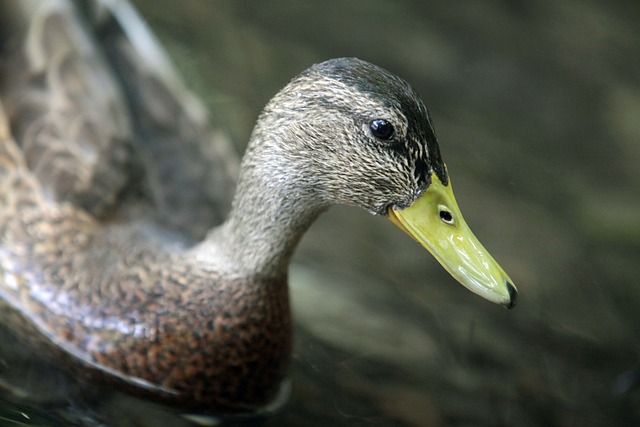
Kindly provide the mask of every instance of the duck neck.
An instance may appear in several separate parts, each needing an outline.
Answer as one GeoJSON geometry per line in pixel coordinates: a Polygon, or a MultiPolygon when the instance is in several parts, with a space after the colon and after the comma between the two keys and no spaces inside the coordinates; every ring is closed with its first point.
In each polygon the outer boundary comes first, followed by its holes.
{"type": "Polygon", "coordinates": [[[223,259],[225,265],[221,267],[226,270],[230,269],[236,274],[251,276],[256,275],[264,277],[281,277],[286,274],[289,262],[295,249],[303,234],[320,214],[329,206],[325,203],[321,203],[315,195],[313,189],[286,159],[280,159],[274,153],[274,146],[268,143],[262,144],[253,142],[242,160],[241,170],[231,212],[227,220],[219,227],[212,231],[200,247],[201,253],[208,253],[217,260],[223,259]]]}

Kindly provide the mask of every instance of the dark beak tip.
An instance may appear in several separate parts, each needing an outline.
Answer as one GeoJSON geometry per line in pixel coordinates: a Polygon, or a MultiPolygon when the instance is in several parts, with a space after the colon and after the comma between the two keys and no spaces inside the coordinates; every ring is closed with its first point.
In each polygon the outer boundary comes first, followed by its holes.
{"type": "Polygon", "coordinates": [[[504,306],[508,309],[511,309],[515,307],[518,298],[518,294],[517,290],[514,285],[507,281],[506,284],[510,299],[509,303],[504,306]]]}

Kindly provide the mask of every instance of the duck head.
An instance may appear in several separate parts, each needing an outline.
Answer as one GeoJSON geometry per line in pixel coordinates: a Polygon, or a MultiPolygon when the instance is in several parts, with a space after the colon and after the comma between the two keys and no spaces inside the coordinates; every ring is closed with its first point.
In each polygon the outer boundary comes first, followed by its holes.
{"type": "Polygon", "coordinates": [[[464,220],[456,202],[446,166],[443,161],[431,120],[426,107],[418,95],[405,81],[381,68],[354,58],[339,58],[314,65],[296,77],[265,107],[253,135],[246,158],[253,164],[267,165],[269,179],[288,189],[286,197],[294,198],[304,204],[319,206],[342,204],[359,206],[375,214],[384,215],[433,254],[449,273],[471,291],[491,301],[510,308],[515,304],[517,292],[509,277],[474,236],[464,220]]]}

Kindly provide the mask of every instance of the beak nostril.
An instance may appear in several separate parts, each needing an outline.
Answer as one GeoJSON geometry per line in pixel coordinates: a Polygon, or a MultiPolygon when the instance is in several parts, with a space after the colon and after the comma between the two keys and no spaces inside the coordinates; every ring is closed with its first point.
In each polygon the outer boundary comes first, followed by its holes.
{"type": "Polygon", "coordinates": [[[442,221],[448,224],[452,224],[453,222],[453,215],[449,211],[442,209],[439,212],[439,216],[442,221]]]}
{"type": "Polygon", "coordinates": [[[517,290],[514,285],[507,281],[506,284],[510,299],[509,303],[506,306],[506,308],[511,309],[515,306],[516,302],[517,302],[518,294],[517,290]]]}

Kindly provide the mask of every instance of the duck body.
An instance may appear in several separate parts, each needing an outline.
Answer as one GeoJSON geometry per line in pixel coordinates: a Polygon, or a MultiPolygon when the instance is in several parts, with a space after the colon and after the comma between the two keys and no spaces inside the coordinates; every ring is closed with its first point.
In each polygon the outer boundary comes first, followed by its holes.
{"type": "Polygon", "coordinates": [[[71,368],[103,383],[116,384],[137,394],[183,408],[225,413],[258,411],[278,395],[280,385],[285,376],[291,351],[291,325],[286,275],[269,277],[235,275],[215,265],[193,262],[184,250],[158,251],[159,244],[176,244],[149,239],[121,227],[102,227],[86,216],[70,209],[38,209],[39,213],[26,211],[22,218],[2,223],[7,231],[6,240],[12,243],[11,252],[5,250],[0,257],[4,279],[0,288],[0,304],[2,324],[49,352],[71,368]],[[60,273],[74,270],[73,280],[61,280],[60,273]],[[136,242],[130,248],[126,242],[136,242]]]}
{"type": "Polygon", "coordinates": [[[0,323],[30,345],[44,349],[83,377],[120,386],[127,391],[186,409],[216,413],[256,413],[270,407],[282,392],[292,349],[292,326],[287,287],[287,267],[300,237],[320,214],[333,204],[349,204],[386,216],[430,250],[460,282],[487,299],[512,307],[516,292],[508,277],[472,237],[458,212],[428,113],[422,101],[406,82],[379,67],[350,57],[318,63],[299,75],[270,101],[260,116],[240,166],[227,143],[209,123],[196,100],[186,91],[152,38],[125,1],[78,2],[78,10],[66,0],[2,0],[0,103],[0,323]]]}
{"type": "MultiPolygon", "coordinates": [[[[53,354],[65,364],[89,376],[180,407],[217,412],[254,412],[274,399],[285,376],[291,350],[291,323],[285,269],[257,272],[238,269],[219,258],[202,263],[191,252],[195,241],[227,213],[235,184],[236,159],[202,119],[197,108],[172,78],[148,70],[154,66],[135,55],[116,52],[120,67],[113,72],[99,43],[114,47],[128,40],[118,25],[100,41],[86,31],[78,11],[66,1],[31,2],[9,1],[1,5],[14,19],[3,51],[2,132],[0,151],[0,324],[53,354]],[[178,222],[158,210],[191,206],[178,222]],[[181,191],[166,191],[166,176],[177,176],[181,191]],[[206,192],[189,183],[213,182],[206,192]],[[215,169],[210,177],[203,174],[202,162],[215,169]],[[118,80],[116,72],[129,72],[126,84],[118,80]],[[151,109],[134,105],[152,97],[151,109]],[[174,113],[173,135],[164,129],[174,113]],[[189,165],[178,176],[182,161],[189,165]],[[213,159],[201,152],[214,150],[213,159]],[[141,179],[134,170],[146,171],[141,179]]],[[[207,245],[210,253],[218,244],[207,245]]]]}

